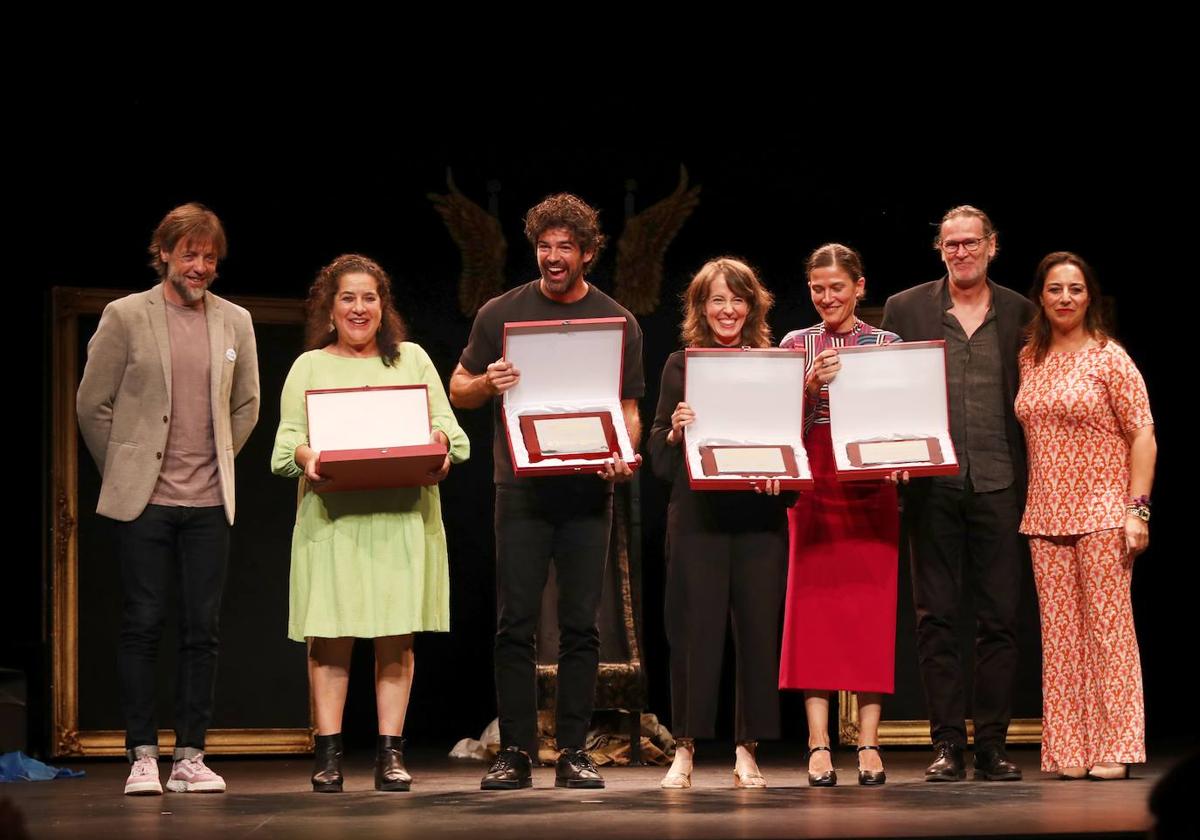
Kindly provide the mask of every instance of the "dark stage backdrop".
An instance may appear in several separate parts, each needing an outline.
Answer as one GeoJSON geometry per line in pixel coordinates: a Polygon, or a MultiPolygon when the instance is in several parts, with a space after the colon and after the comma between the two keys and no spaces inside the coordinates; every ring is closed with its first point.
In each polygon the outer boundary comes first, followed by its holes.
{"type": "MultiPolygon", "coordinates": [[[[397,122],[395,130],[297,125],[284,111],[236,114],[263,129],[249,132],[232,120],[200,144],[181,139],[187,154],[140,127],[146,103],[131,95],[94,103],[114,131],[100,138],[49,137],[34,212],[49,220],[83,204],[93,212],[67,236],[47,231],[36,242],[55,256],[35,273],[36,283],[137,288],[152,283],[143,248],[165,210],[188,199],[208,203],[226,222],[231,247],[214,292],[301,297],[319,267],[341,252],[360,251],[375,257],[394,275],[400,310],[445,377],[452,371],[471,324],[455,305],[461,259],[426,194],[446,192],[447,166],[463,193],[487,207],[490,185],[508,247],[508,286],[533,278],[537,272],[519,221],[524,210],[551,191],[572,190],[601,208],[606,232],[619,237],[627,207],[643,209],[676,188],[682,163],[701,190],[699,205],[666,254],[662,304],[643,323],[648,391],[641,408],[647,427],[655,407],[661,366],[677,345],[678,293],[704,259],[729,252],[756,264],[779,300],[771,321],[777,335],[816,321],[800,271],[806,252],[828,240],[859,247],[866,259],[868,304],[879,306],[888,294],[942,274],[931,240],[944,210],[965,201],[986,208],[1001,231],[993,278],[1024,292],[1041,255],[1060,248],[1077,250],[1093,263],[1117,307],[1120,337],[1147,377],[1156,414],[1161,455],[1150,552],[1138,562],[1134,593],[1152,736],[1195,732],[1195,720],[1172,685],[1176,615],[1185,614],[1197,583],[1195,565],[1179,556],[1183,545],[1182,396],[1172,382],[1171,320],[1189,309],[1185,290],[1162,274],[1180,271],[1146,249],[1147,208],[1160,206],[1157,184],[1174,171],[1170,155],[1136,154],[1130,132],[1094,132],[1083,146],[1069,136],[1011,130],[983,136],[967,151],[941,152],[936,132],[906,139],[904,121],[870,132],[823,134],[793,129],[761,141],[674,129],[634,132],[602,120],[579,139],[551,137],[538,121],[437,134],[434,117],[397,122]]],[[[417,742],[449,746],[454,738],[476,735],[495,714],[490,656],[494,616],[489,413],[483,410],[458,413],[473,443],[472,460],[453,469],[442,489],[451,556],[453,633],[418,638],[417,673],[407,732],[417,742]]],[[[223,674],[257,656],[296,663],[277,688],[292,705],[304,690],[300,648],[282,640],[287,544],[293,488],[267,476],[266,449],[247,448],[237,467],[263,494],[254,518],[242,509],[239,541],[260,528],[264,538],[242,562],[273,570],[270,590],[232,576],[226,602],[258,610],[269,630],[248,643],[226,625],[223,674]]],[[[668,718],[666,643],[661,618],[666,490],[647,473],[643,477],[644,639],[651,709],[668,718]]],[[[346,729],[365,741],[374,725],[366,650],[356,660],[346,729]]],[[[27,652],[42,644],[37,574],[20,574],[25,634],[6,644],[27,652]]],[[[898,662],[901,691],[885,717],[924,716],[912,661],[898,662]]],[[[294,337],[260,334],[260,353],[281,363],[297,351],[294,337]]],[[[784,697],[786,735],[799,738],[803,730],[802,706],[796,697],[784,697]]],[[[264,413],[254,440],[269,442],[278,393],[264,390],[264,413]]],[[[591,278],[609,292],[615,260],[610,248],[591,278]]],[[[1022,692],[1036,692],[1038,663],[1033,653],[1023,662],[1022,692]]],[[[912,632],[912,602],[900,589],[900,634],[912,632]]],[[[1177,244],[1179,229],[1158,236],[1177,244]]],[[[721,725],[729,732],[728,702],[721,725]]]]}

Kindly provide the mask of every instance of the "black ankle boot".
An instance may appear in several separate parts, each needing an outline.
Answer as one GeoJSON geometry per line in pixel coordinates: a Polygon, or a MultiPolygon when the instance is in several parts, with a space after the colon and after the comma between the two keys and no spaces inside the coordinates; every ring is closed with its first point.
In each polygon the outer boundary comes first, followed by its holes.
{"type": "Polygon", "coordinates": [[[333,735],[315,735],[314,769],[311,779],[314,792],[342,792],[343,788],[342,760],[343,754],[342,735],[338,733],[333,735]]]}
{"type": "Polygon", "coordinates": [[[379,735],[377,739],[377,747],[375,771],[375,789],[379,791],[410,791],[412,778],[404,766],[404,755],[405,739],[399,736],[379,735]]]}

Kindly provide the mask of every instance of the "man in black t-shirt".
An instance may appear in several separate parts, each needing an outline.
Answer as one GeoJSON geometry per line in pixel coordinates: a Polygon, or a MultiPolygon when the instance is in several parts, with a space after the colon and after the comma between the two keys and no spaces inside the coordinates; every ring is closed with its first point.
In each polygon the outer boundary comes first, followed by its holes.
{"type": "Polygon", "coordinates": [[[556,787],[603,788],[605,783],[582,747],[592,714],[599,653],[598,611],[611,527],[612,482],[627,480],[633,472],[617,453],[593,474],[518,479],[514,474],[501,415],[501,395],[519,382],[520,371],[502,358],[504,323],[622,316],[627,320],[623,347],[622,411],[631,442],[636,449],[641,431],[636,401],[644,394],[641,329],[631,313],[584,279],[604,245],[596,211],[574,195],[558,193],[532,208],[525,217],[525,234],[534,247],[541,277],[488,301],[477,314],[468,343],[450,380],[450,401],[457,408],[476,408],[492,401],[494,414],[494,462],[498,608],[494,659],[502,750],[480,785],[485,790],[515,789],[532,786],[531,755],[537,746],[535,634],[550,561],[555,561],[560,639],[555,733],[561,751],[556,766],[556,787]]]}

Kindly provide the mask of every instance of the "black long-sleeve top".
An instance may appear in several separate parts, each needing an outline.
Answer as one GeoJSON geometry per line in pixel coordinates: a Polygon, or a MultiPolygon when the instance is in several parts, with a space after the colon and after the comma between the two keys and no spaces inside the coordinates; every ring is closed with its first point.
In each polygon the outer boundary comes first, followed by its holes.
{"type": "Polygon", "coordinates": [[[651,469],[657,477],[672,484],[668,522],[669,527],[685,526],[698,529],[730,532],[772,530],[786,526],[786,508],[795,502],[796,493],[785,492],[773,497],[751,491],[694,491],[690,488],[682,441],[672,445],[666,441],[671,428],[671,416],[678,403],[684,400],[684,350],[678,350],[671,355],[664,366],[656,414],[648,439],[648,450],[651,469]]]}

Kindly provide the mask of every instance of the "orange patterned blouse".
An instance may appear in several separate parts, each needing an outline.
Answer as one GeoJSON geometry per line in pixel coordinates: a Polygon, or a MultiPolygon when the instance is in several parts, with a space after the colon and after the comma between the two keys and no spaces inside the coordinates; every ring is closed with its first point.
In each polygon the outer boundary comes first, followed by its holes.
{"type": "Polygon", "coordinates": [[[1041,365],[1035,365],[1028,347],[1019,356],[1020,385],[1015,404],[1016,414],[1025,431],[1029,458],[1029,495],[1019,531],[1029,535],[1056,536],[1085,534],[1124,526],[1130,474],[1130,448],[1125,435],[1153,422],[1144,379],[1124,349],[1111,339],[1105,344],[1075,352],[1047,353],[1041,365]]]}

